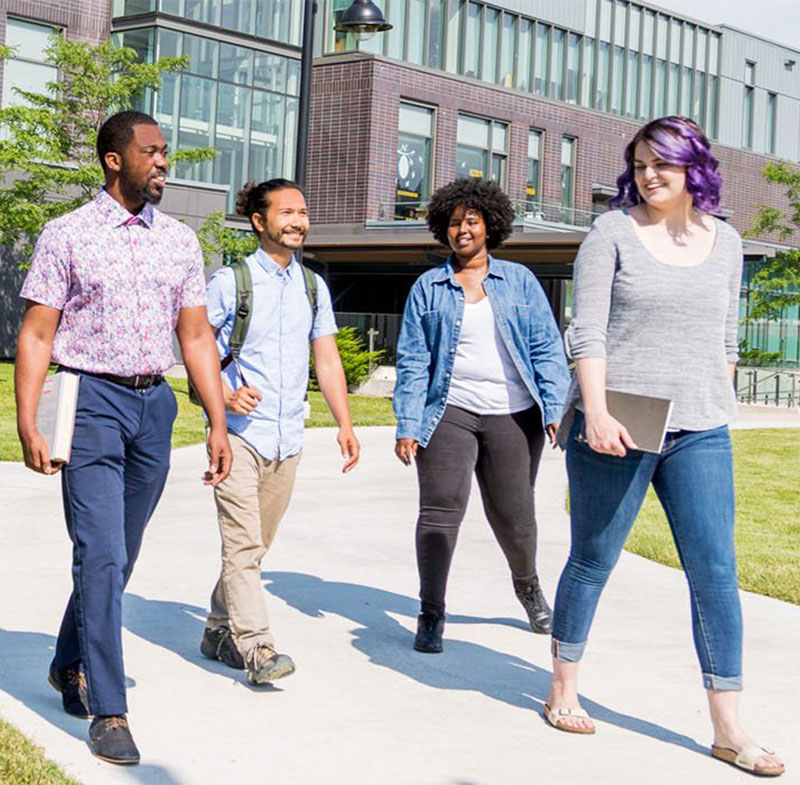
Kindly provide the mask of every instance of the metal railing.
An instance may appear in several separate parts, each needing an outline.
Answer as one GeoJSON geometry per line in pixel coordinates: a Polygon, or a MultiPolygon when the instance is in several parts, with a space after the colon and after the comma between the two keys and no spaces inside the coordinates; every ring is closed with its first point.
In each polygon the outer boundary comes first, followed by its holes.
{"type": "MultiPolygon", "coordinates": [[[[526,222],[547,223],[588,228],[600,213],[568,206],[557,203],[526,200],[511,200],[516,217],[526,222]]],[[[380,202],[378,213],[378,221],[383,222],[422,221],[426,220],[428,200],[416,201],[380,202]]]]}
{"type": "Polygon", "coordinates": [[[800,407],[800,371],[790,371],[782,369],[766,368],[745,368],[736,369],[736,394],[739,402],[749,404],[760,404],[791,407],[800,407]]]}
{"type": "Polygon", "coordinates": [[[393,365],[396,360],[396,350],[402,318],[401,314],[342,312],[336,311],[335,316],[338,327],[353,327],[358,335],[369,350],[380,350],[384,353],[380,360],[380,364],[393,365]]]}

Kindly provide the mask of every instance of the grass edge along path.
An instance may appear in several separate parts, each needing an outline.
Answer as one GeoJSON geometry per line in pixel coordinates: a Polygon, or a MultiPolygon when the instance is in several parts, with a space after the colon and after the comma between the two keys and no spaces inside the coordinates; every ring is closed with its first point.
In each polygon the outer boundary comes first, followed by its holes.
{"type": "MultiPolygon", "coordinates": [[[[800,483],[797,474],[800,463],[800,429],[782,429],[735,430],[731,432],[733,447],[736,490],[736,547],[740,587],[744,590],[761,594],[795,604],[800,604],[800,483]]],[[[625,546],[626,550],[665,565],[680,568],[680,563],[666,518],[654,492],[650,487],[643,507],[625,546]]]]}
{"type": "MultiPolygon", "coordinates": [[[[0,461],[22,461],[22,453],[16,430],[16,414],[13,387],[13,363],[0,361],[0,461]]],[[[168,382],[175,393],[179,409],[173,430],[172,448],[201,443],[205,440],[205,427],[200,408],[189,401],[187,379],[168,378],[168,382]]],[[[395,425],[390,399],[351,395],[349,397],[352,418],[356,427],[395,425]]],[[[321,393],[309,392],[312,415],[305,427],[335,427],[335,422],[328,410],[321,393]]]]}
{"type": "Polygon", "coordinates": [[[20,731],[0,717],[0,785],[81,785],[78,781],[70,777],[54,762],[46,758],[41,748],[29,739],[20,731]]]}

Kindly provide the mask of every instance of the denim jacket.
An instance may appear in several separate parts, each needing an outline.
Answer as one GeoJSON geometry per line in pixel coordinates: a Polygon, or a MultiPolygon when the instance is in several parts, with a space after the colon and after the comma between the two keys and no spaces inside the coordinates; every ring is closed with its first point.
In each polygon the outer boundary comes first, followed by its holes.
{"type": "MultiPolygon", "coordinates": [[[[445,409],[465,307],[464,289],[455,281],[453,263],[449,261],[426,272],[415,281],[406,303],[397,349],[397,380],[394,393],[394,410],[398,423],[395,437],[416,439],[422,447],[427,445],[445,409]]],[[[521,264],[497,259],[490,256],[488,273],[483,283],[504,343],[524,384],[542,412],[544,426],[559,422],[569,383],[569,376],[561,337],[548,301],[541,286],[531,271],[521,264]]]]}

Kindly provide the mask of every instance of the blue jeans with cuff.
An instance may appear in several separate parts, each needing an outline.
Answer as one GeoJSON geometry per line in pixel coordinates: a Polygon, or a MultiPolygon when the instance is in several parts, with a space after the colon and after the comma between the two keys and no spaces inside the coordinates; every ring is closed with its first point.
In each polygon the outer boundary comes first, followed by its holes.
{"type": "Polygon", "coordinates": [[[600,595],[620,554],[651,482],[665,511],[689,585],[694,641],[706,689],[738,691],[742,689],[742,620],[738,589],[734,540],[734,487],[730,436],[726,426],[704,431],[668,433],[660,455],[630,449],[624,458],[595,452],[584,440],[584,416],[578,410],[568,439],[566,453],[570,492],[571,528],[571,552],[558,585],[554,611],[553,656],[562,661],[575,662],[581,660],[600,595]]]}

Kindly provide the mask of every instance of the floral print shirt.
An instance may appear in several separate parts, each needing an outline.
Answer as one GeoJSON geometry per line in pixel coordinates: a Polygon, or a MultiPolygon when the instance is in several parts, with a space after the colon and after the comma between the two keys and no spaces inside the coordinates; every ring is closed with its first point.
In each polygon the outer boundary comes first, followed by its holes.
{"type": "Polygon", "coordinates": [[[54,341],[52,358],[57,364],[92,373],[106,373],[123,376],[163,373],[174,363],[172,335],[181,308],[205,307],[205,286],[202,251],[193,230],[147,204],[135,217],[103,189],[91,202],[46,224],[40,233],[30,269],[19,296],[62,311],[54,341]]]}

